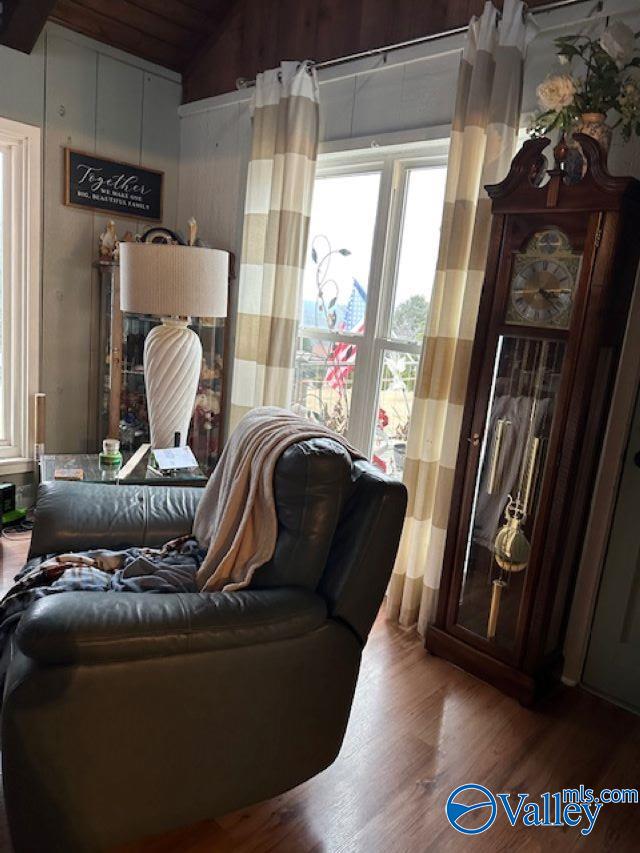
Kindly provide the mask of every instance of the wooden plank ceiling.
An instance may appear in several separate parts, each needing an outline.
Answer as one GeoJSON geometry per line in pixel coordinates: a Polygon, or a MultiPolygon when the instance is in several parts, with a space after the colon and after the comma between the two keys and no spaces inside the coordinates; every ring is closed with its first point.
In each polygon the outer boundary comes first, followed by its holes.
{"type": "MultiPolygon", "coordinates": [[[[466,26],[472,15],[481,13],[485,0],[5,0],[7,27],[0,35],[0,43],[30,52],[47,16],[66,27],[143,58],[183,73],[184,101],[190,101],[234,90],[238,77],[253,78],[258,71],[277,65],[281,60],[306,58],[323,61],[466,26]],[[7,33],[14,27],[14,42],[7,33]]],[[[544,5],[549,0],[529,0],[529,7],[544,5]]],[[[494,0],[500,7],[503,0],[494,0]]]]}
{"type": "Polygon", "coordinates": [[[6,45],[20,51],[27,53],[31,52],[44,25],[55,4],[55,0],[31,0],[27,3],[22,0],[3,0],[0,4],[0,45],[6,45]]]}
{"type": "MultiPolygon", "coordinates": [[[[254,78],[257,72],[277,65],[283,59],[311,59],[319,62],[467,26],[471,16],[481,14],[486,0],[267,0],[236,0],[225,24],[202,48],[184,75],[184,101],[190,101],[234,90],[237,78],[254,78]]],[[[542,6],[550,0],[528,0],[528,7],[542,6]]],[[[502,0],[494,0],[496,6],[502,7],[502,0]]]]}
{"type": "Polygon", "coordinates": [[[50,19],[73,30],[173,70],[184,72],[195,55],[208,40],[222,30],[235,0],[139,0],[56,0],[50,15],[50,19]]]}

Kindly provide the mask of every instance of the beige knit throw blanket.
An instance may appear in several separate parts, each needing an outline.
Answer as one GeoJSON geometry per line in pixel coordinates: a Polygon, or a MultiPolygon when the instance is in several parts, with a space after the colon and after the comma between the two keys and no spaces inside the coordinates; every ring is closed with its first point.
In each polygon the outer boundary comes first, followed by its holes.
{"type": "Polygon", "coordinates": [[[232,591],[247,587],[255,571],[272,557],[275,547],[278,527],[273,484],[275,466],[282,453],[292,444],[315,437],[329,437],[346,448],[354,458],[365,458],[341,437],[329,429],[276,407],[260,407],[250,411],[241,420],[227,443],[206,487],[195,516],[193,533],[202,547],[209,549],[197,575],[199,589],[209,591],[232,591]]]}

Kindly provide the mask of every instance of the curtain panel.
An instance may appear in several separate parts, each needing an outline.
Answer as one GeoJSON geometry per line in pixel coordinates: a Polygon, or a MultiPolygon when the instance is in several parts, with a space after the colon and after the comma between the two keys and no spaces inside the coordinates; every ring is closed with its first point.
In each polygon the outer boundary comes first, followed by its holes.
{"type": "Polygon", "coordinates": [[[307,63],[283,62],[280,67],[258,75],[251,105],[253,124],[252,146],[248,170],[240,274],[230,418],[231,431],[247,411],[259,405],[289,406],[292,389],[301,282],[304,267],[319,136],[319,102],[316,72],[307,63]]]}
{"type": "Polygon", "coordinates": [[[483,185],[499,181],[506,175],[516,147],[521,103],[524,53],[537,28],[519,0],[505,0],[502,17],[492,3],[486,3],[481,17],[471,19],[460,65],[450,143],[440,246],[431,302],[418,375],[408,437],[404,479],[410,497],[398,555],[387,595],[387,617],[407,627],[416,624],[421,635],[434,615],[442,566],[453,481],[468,374],[491,225],[491,207],[483,185]]]}

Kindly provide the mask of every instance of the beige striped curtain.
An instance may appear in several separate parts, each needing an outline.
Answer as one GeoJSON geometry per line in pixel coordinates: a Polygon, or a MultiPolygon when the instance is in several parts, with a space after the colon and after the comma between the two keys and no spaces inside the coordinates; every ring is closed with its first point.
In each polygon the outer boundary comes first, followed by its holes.
{"type": "Polygon", "coordinates": [[[319,134],[317,73],[305,63],[283,62],[279,68],[258,75],[252,101],[253,133],[246,192],[230,417],[230,430],[249,409],[262,405],[288,406],[290,401],[301,285],[305,257],[319,134]]]}
{"type": "Polygon", "coordinates": [[[450,144],[440,249],[411,418],[404,475],[410,498],[399,551],[387,596],[387,617],[407,627],[416,624],[421,635],[435,613],[469,365],[487,252],[490,227],[490,203],[483,186],[505,177],[515,150],[520,116],[524,52],[536,29],[519,0],[505,0],[502,19],[492,3],[486,3],[481,18],[472,18],[461,61],[450,144]]]}

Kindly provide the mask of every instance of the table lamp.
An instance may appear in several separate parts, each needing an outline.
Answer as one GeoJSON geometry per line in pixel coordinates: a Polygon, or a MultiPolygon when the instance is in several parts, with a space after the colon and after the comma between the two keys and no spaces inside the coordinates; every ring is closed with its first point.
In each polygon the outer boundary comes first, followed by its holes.
{"type": "Polygon", "coordinates": [[[145,339],[143,362],[151,445],[156,448],[174,447],[174,436],[179,433],[181,446],[186,446],[189,426],[194,407],[202,361],[202,347],[199,337],[188,326],[189,316],[206,317],[225,317],[227,313],[229,254],[221,250],[171,244],[121,242],[120,247],[120,305],[124,312],[160,316],[161,324],[153,328],[145,339]]]}

